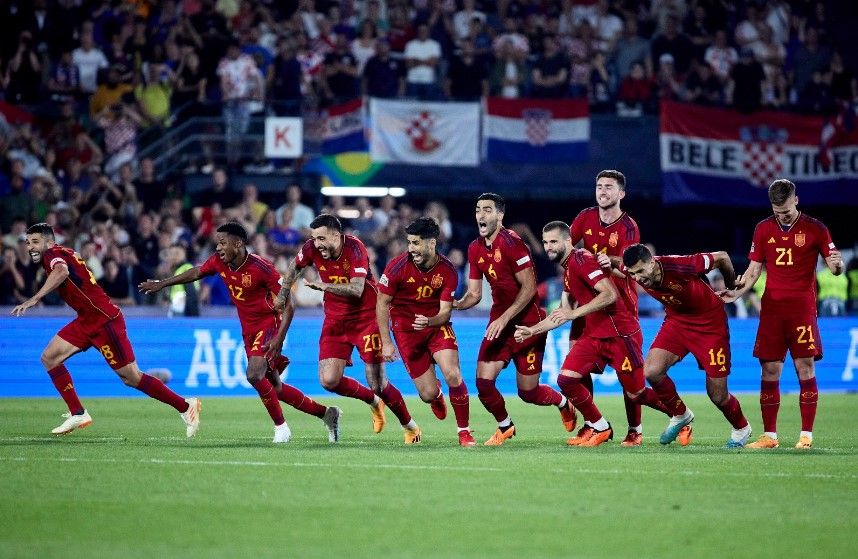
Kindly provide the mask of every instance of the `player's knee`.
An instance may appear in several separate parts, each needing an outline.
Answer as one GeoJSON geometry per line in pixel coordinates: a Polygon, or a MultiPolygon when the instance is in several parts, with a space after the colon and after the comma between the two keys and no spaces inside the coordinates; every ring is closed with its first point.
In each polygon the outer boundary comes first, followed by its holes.
{"type": "Polygon", "coordinates": [[[337,387],[339,385],[340,379],[332,376],[320,376],[320,383],[325,390],[330,391],[334,391],[337,387]]]}
{"type": "Polygon", "coordinates": [[[520,399],[527,403],[535,403],[536,399],[536,395],[538,392],[538,388],[530,389],[526,389],[518,388],[518,395],[520,399]]]}
{"type": "Polygon", "coordinates": [[[40,358],[42,365],[48,370],[49,370],[57,366],[58,364],[55,357],[46,351],[41,354],[40,358]]]}
{"type": "Polygon", "coordinates": [[[644,366],[644,375],[647,381],[654,384],[658,384],[662,380],[667,373],[660,368],[652,365],[646,364],[644,366]]]}
{"type": "Polygon", "coordinates": [[[131,387],[135,387],[139,385],[140,379],[140,375],[133,371],[116,371],[118,375],[122,381],[124,385],[131,387]]]}
{"type": "Polygon", "coordinates": [[[422,387],[418,389],[418,394],[422,401],[426,403],[430,403],[436,398],[438,397],[438,393],[437,388],[432,388],[422,387]]]}
{"type": "Polygon", "coordinates": [[[628,398],[631,402],[637,403],[641,403],[643,393],[644,389],[635,392],[631,392],[627,391],[625,393],[628,398]]]}
{"type": "Polygon", "coordinates": [[[253,386],[264,378],[266,373],[266,369],[262,367],[257,367],[249,366],[246,371],[246,377],[248,381],[253,386]]]}

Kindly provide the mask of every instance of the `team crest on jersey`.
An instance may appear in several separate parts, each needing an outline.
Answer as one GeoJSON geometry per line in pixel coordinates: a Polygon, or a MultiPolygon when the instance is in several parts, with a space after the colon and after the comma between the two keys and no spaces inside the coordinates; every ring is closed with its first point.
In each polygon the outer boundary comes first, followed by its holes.
{"type": "Polygon", "coordinates": [[[250,274],[242,274],[242,278],[241,282],[243,287],[250,287],[252,284],[252,279],[250,274]]]}
{"type": "Polygon", "coordinates": [[[616,247],[618,243],[618,233],[613,231],[610,235],[608,243],[610,247],[616,247]]]}
{"type": "Polygon", "coordinates": [[[344,260],[341,266],[343,270],[348,271],[350,267],[350,264],[348,260],[344,260]]]}
{"type": "Polygon", "coordinates": [[[493,257],[494,261],[498,263],[501,262],[502,257],[501,252],[499,248],[496,248],[493,257]]]}
{"type": "Polygon", "coordinates": [[[803,233],[796,233],[794,239],[795,244],[797,247],[801,247],[805,245],[806,237],[807,236],[803,233]]]}
{"type": "Polygon", "coordinates": [[[437,274],[433,276],[431,280],[431,284],[430,284],[433,289],[437,289],[441,287],[443,283],[443,278],[441,274],[437,274]]]}

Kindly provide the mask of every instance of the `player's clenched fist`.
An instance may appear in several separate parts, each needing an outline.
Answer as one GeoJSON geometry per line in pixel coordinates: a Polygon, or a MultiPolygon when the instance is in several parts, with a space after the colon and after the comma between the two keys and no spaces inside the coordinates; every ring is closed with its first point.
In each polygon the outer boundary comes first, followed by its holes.
{"type": "Polygon", "coordinates": [[[395,346],[392,343],[382,342],[382,357],[385,362],[394,362],[397,358],[397,354],[395,346]]]}

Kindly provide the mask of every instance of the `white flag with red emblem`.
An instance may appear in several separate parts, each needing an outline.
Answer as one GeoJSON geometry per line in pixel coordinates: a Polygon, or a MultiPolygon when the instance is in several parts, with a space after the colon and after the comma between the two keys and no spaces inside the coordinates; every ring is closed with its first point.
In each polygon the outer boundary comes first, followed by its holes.
{"type": "Polygon", "coordinates": [[[477,166],[479,162],[480,105],[476,103],[442,103],[370,99],[370,158],[376,162],[427,165],[465,166],[477,166]]]}

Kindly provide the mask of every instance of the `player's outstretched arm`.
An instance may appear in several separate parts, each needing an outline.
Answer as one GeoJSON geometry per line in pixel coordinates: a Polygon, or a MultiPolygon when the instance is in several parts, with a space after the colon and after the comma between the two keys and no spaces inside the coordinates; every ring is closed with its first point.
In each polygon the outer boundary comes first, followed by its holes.
{"type": "Polygon", "coordinates": [[[467,290],[462,298],[453,302],[453,308],[457,310],[466,310],[473,307],[481,301],[482,295],[482,279],[468,279],[468,286],[467,290]]]}
{"type": "Polygon", "coordinates": [[[833,275],[837,276],[843,273],[844,269],[844,264],[843,259],[841,253],[836,249],[832,249],[828,257],[825,258],[826,264],[833,275]]]}
{"type": "Polygon", "coordinates": [[[11,314],[15,316],[21,316],[30,308],[36,305],[41,299],[61,285],[69,277],[69,271],[67,266],[62,263],[58,263],[53,268],[46,280],[44,285],[32,297],[12,309],[11,314]]]}
{"type": "Polygon", "coordinates": [[[723,291],[718,294],[725,303],[731,303],[742,297],[746,293],[751,290],[762,273],[763,263],[751,260],[744,274],[737,276],[734,283],[734,288],[723,291]]]}
{"type": "Polygon", "coordinates": [[[724,279],[725,284],[728,290],[735,288],[736,276],[733,265],[728,253],[723,251],[712,252],[712,256],[714,261],[714,267],[720,271],[724,279]]]}
{"type": "Polygon", "coordinates": [[[310,288],[316,290],[330,293],[341,296],[359,299],[362,295],[366,282],[365,277],[355,277],[350,279],[350,282],[346,284],[338,284],[309,281],[305,280],[305,284],[310,288]]]}
{"type": "Polygon", "coordinates": [[[156,293],[162,289],[173,285],[189,283],[196,281],[202,277],[199,267],[194,267],[180,274],[162,280],[152,279],[142,282],[138,285],[138,289],[145,294],[151,294],[156,293]]]}
{"type": "Polygon", "coordinates": [[[382,347],[382,358],[387,362],[392,362],[396,360],[396,349],[391,338],[389,326],[389,313],[392,296],[379,292],[377,296],[376,315],[382,347]]]}

